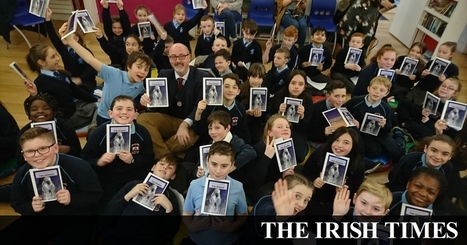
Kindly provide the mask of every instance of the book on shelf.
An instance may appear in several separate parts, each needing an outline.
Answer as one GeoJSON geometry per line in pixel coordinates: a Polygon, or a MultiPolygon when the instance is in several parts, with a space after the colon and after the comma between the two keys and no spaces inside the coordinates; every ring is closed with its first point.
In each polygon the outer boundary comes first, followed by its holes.
{"type": "Polygon", "coordinates": [[[457,5],[457,2],[455,1],[453,2],[452,3],[450,7],[447,11],[445,15],[446,16],[450,18],[450,17],[452,14],[457,5]]]}

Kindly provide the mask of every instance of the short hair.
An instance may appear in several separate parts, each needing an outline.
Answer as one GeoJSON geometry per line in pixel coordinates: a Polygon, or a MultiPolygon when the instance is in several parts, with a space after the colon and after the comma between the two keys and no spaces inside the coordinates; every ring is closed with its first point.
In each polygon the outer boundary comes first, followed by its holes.
{"type": "Polygon", "coordinates": [[[176,4],[173,11],[173,14],[175,14],[180,11],[182,11],[186,13],[186,11],[185,7],[181,4],[176,4]]]}
{"type": "Polygon", "coordinates": [[[220,56],[224,58],[227,61],[231,61],[231,54],[228,50],[222,49],[219,50],[214,53],[214,60],[218,57],[220,56]]]}
{"type": "Polygon", "coordinates": [[[157,160],[155,164],[160,161],[164,161],[171,165],[175,167],[175,173],[176,175],[178,171],[182,161],[179,157],[172,153],[168,153],[164,154],[157,160]]]}
{"type": "Polygon", "coordinates": [[[121,101],[123,101],[128,100],[132,102],[133,106],[134,110],[135,109],[135,105],[134,100],[132,97],[125,95],[119,95],[115,97],[112,101],[110,106],[110,110],[113,110],[114,106],[115,106],[116,102],[121,101]]]}
{"type": "Polygon", "coordinates": [[[424,166],[419,166],[412,171],[408,179],[407,183],[411,182],[412,180],[421,175],[424,174],[433,178],[437,180],[439,184],[439,191],[436,199],[435,202],[441,202],[444,200],[444,196],[448,188],[448,182],[445,175],[440,171],[436,169],[424,166]]]}
{"type": "Polygon", "coordinates": [[[424,140],[425,146],[429,146],[433,141],[440,141],[448,144],[452,149],[451,154],[453,153],[456,146],[455,142],[454,141],[450,136],[443,134],[439,134],[428,137],[425,141],[424,140]]]}
{"type": "Polygon", "coordinates": [[[200,23],[202,21],[210,21],[214,22],[214,19],[209,15],[205,15],[200,19],[200,23]]]}
{"type": "Polygon", "coordinates": [[[134,13],[136,16],[137,12],[137,11],[142,10],[146,11],[146,12],[148,15],[152,13],[151,12],[149,8],[143,5],[139,5],[135,8],[134,13]]]}
{"type": "Polygon", "coordinates": [[[128,56],[125,69],[126,68],[131,67],[134,63],[139,62],[141,62],[141,64],[146,66],[149,67],[152,63],[152,61],[150,57],[146,54],[140,51],[135,51],[137,52],[134,52],[129,55],[128,56]]]}
{"type": "Polygon", "coordinates": [[[333,80],[327,84],[326,89],[327,94],[329,94],[329,95],[335,91],[333,90],[340,89],[346,89],[346,87],[344,83],[342,81],[338,80],[333,80]]]}
{"type": "Polygon", "coordinates": [[[320,32],[324,32],[326,36],[326,30],[325,28],[321,26],[316,26],[318,27],[313,28],[311,35],[315,35],[313,34],[320,32]]]}
{"type": "Polygon", "coordinates": [[[292,25],[288,26],[288,27],[284,29],[283,36],[290,37],[292,37],[297,38],[298,36],[298,30],[295,26],[292,25]]]}
{"type": "Polygon", "coordinates": [[[356,193],[356,196],[359,196],[361,193],[366,192],[378,198],[383,202],[385,209],[389,208],[392,202],[393,196],[390,190],[383,184],[371,179],[367,179],[361,184],[356,193]]]}
{"type": "Polygon", "coordinates": [[[288,58],[286,59],[290,58],[290,52],[288,48],[282,47],[278,49],[277,49],[275,53],[283,53],[285,57],[286,58],[288,58]]]}
{"type": "Polygon", "coordinates": [[[370,60],[371,63],[373,63],[377,62],[377,59],[381,57],[387,52],[394,52],[396,55],[397,57],[397,52],[394,47],[393,48],[391,44],[384,44],[378,51],[370,60]]]}
{"type": "Polygon", "coordinates": [[[350,40],[354,37],[358,37],[364,39],[365,37],[365,35],[364,34],[359,32],[356,32],[351,35],[349,40],[350,40]]]}
{"type": "Polygon", "coordinates": [[[218,36],[218,37],[215,38],[221,40],[222,40],[226,42],[227,42],[227,39],[226,38],[222,36],[218,36]]]}
{"type": "Polygon", "coordinates": [[[40,138],[50,142],[53,143],[58,143],[56,142],[55,141],[55,137],[53,133],[53,132],[48,129],[40,127],[33,127],[35,128],[31,128],[27,129],[20,137],[19,140],[19,144],[22,148],[24,144],[24,143],[28,141],[36,138],[40,138]]]}
{"type": "Polygon", "coordinates": [[[210,126],[214,123],[216,122],[220,124],[225,128],[227,128],[231,123],[231,116],[227,111],[219,110],[221,111],[216,111],[212,113],[208,116],[207,121],[208,126],[210,126]]]}
{"type": "Polygon", "coordinates": [[[224,82],[227,79],[231,79],[235,81],[235,83],[239,89],[241,85],[241,81],[238,75],[234,73],[228,73],[230,74],[226,74],[222,76],[224,82]]]}
{"type": "Polygon", "coordinates": [[[165,40],[164,39],[164,44],[174,43],[174,39],[169,35],[168,34],[165,40]]]}
{"type": "Polygon", "coordinates": [[[249,77],[258,77],[265,78],[266,74],[265,68],[262,63],[256,62],[258,63],[254,63],[251,65],[247,75],[249,77]]]}
{"type": "Polygon", "coordinates": [[[245,19],[242,25],[242,29],[246,31],[247,30],[249,30],[250,34],[254,35],[256,34],[258,30],[258,26],[256,22],[255,21],[250,19],[245,19]]]}
{"type": "Polygon", "coordinates": [[[371,86],[375,84],[379,84],[382,85],[387,88],[387,89],[389,92],[392,86],[392,84],[391,82],[387,77],[383,76],[376,76],[370,81],[369,86],[371,86]]]}
{"type": "Polygon", "coordinates": [[[207,158],[209,159],[212,156],[216,154],[223,156],[227,156],[230,157],[231,163],[234,163],[235,159],[235,152],[232,145],[230,143],[223,141],[216,141],[218,142],[214,142],[210,147],[207,158]]]}
{"type": "Polygon", "coordinates": [[[312,190],[312,192],[314,192],[314,188],[312,182],[310,181],[305,177],[299,174],[295,173],[293,174],[287,175],[284,177],[282,178],[287,182],[288,188],[289,189],[291,189],[298,185],[303,185],[312,190]]]}

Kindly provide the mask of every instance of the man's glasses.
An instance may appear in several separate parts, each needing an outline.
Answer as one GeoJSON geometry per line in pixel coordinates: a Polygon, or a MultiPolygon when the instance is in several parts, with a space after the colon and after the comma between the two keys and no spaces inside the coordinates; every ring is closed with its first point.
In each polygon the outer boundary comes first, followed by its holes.
{"type": "Polygon", "coordinates": [[[170,60],[175,61],[178,59],[182,61],[183,60],[184,60],[189,56],[191,55],[189,54],[184,54],[180,55],[177,55],[179,56],[173,55],[168,56],[170,60]]]}
{"type": "Polygon", "coordinates": [[[41,147],[35,150],[31,150],[21,151],[21,154],[25,157],[34,157],[36,153],[37,152],[42,155],[50,152],[50,148],[56,144],[54,143],[49,146],[47,146],[41,147]]]}

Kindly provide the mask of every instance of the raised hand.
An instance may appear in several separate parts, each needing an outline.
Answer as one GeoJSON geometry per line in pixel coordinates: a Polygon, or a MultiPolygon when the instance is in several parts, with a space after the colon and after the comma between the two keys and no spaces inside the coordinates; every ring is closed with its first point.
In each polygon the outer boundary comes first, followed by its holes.
{"type": "Polygon", "coordinates": [[[337,188],[335,198],[333,204],[333,216],[341,216],[345,215],[348,211],[350,207],[350,205],[351,199],[349,198],[350,194],[350,192],[347,186],[343,186],[342,188],[337,188]]]}
{"type": "Polygon", "coordinates": [[[273,203],[277,216],[293,216],[294,210],[295,208],[293,204],[290,196],[288,192],[288,185],[286,181],[282,179],[280,179],[275,183],[274,187],[274,191],[272,193],[272,199],[273,203]]]}
{"type": "Polygon", "coordinates": [[[275,151],[274,144],[274,140],[273,138],[268,136],[266,140],[266,146],[264,154],[269,158],[272,159],[274,157],[275,151]]]}

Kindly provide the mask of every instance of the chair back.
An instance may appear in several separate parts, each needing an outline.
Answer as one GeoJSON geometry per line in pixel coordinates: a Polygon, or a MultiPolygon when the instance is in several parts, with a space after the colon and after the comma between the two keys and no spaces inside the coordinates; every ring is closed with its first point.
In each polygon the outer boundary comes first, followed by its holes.
{"type": "Polygon", "coordinates": [[[270,27],[274,26],[275,22],[274,16],[275,12],[275,1],[269,0],[251,0],[250,7],[248,14],[247,19],[254,20],[257,24],[259,26],[270,26],[270,27]]]}
{"type": "Polygon", "coordinates": [[[17,0],[17,7],[14,15],[12,20],[10,21],[10,25],[29,26],[41,23],[45,21],[45,19],[29,13],[29,1],[27,0],[17,0]]]}
{"type": "Polygon", "coordinates": [[[324,0],[313,0],[312,3],[310,13],[308,20],[309,25],[313,27],[321,26],[325,28],[327,32],[328,30],[333,32],[336,30],[336,26],[333,21],[333,17],[336,10],[336,1],[324,0]]]}
{"type": "Polygon", "coordinates": [[[180,215],[184,214],[183,213],[184,198],[182,194],[180,194],[177,190],[172,188],[169,185],[170,190],[176,195],[177,199],[180,212],[180,215]]]}

